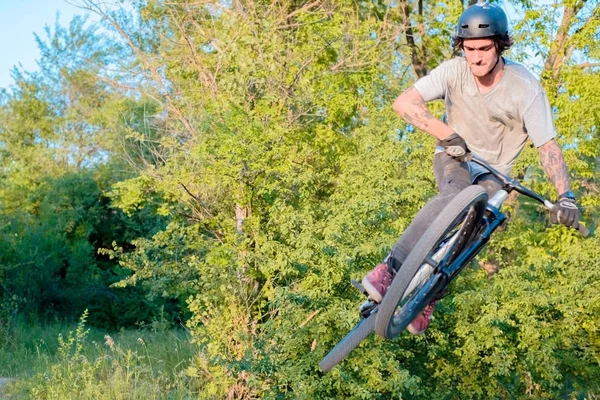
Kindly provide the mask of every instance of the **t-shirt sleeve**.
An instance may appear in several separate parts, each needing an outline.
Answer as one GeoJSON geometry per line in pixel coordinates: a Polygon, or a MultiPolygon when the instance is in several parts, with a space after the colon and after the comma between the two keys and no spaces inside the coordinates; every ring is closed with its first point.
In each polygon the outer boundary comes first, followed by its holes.
{"type": "Polygon", "coordinates": [[[526,110],[523,116],[523,120],[527,134],[531,139],[535,147],[539,147],[556,137],[556,132],[553,121],[551,109],[548,99],[543,90],[540,90],[532,102],[526,110]]]}
{"type": "Polygon", "coordinates": [[[447,92],[448,85],[448,78],[451,74],[451,71],[453,67],[453,63],[451,61],[447,61],[434,68],[428,75],[421,78],[413,85],[419,92],[426,103],[434,100],[444,99],[447,92]]]}

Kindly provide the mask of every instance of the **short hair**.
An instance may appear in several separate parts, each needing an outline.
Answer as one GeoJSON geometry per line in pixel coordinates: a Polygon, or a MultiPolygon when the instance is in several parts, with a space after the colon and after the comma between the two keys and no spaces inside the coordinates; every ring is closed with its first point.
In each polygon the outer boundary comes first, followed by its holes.
{"type": "MultiPolygon", "coordinates": [[[[513,45],[513,40],[511,36],[507,33],[508,34],[492,36],[490,37],[494,42],[495,47],[498,54],[499,55],[503,54],[502,53],[513,45]]],[[[452,39],[452,43],[453,51],[457,54],[463,50],[464,40],[466,39],[455,36],[452,39]]]]}

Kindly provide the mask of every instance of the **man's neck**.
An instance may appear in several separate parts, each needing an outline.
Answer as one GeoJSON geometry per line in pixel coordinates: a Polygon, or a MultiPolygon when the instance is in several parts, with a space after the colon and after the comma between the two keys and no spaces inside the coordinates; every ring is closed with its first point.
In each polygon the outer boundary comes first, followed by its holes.
{"type": "Polygon", "coordinates": [[[492,90],[494,87],[500,80],[503,74],[505,64],[504,59],[500,56],[496,64],[490,73],[483,77],[475,77],[475,80],[480,92],[480,93],[484,94],[492,90]]]}

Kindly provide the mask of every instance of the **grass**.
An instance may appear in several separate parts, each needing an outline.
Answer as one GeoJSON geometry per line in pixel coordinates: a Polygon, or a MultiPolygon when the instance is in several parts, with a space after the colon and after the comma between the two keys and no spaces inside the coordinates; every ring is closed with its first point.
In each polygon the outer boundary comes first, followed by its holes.
{"type": "Polygon", "coordinates": [[[16,379],[4,389],[3,398],[28,399],[179,399],[197,398],[200,389],[196,378],[187,373],[191,361],[198,350],[185,330],[146,329],[109,332],[97,329],[88,329],[85,324],[87,316],[86,312],[78,325],[67,326],[58,323],[43,326],[22,324],[12,324],[9,330],[7,326],[0,328],[0,377],[16,379]]]}

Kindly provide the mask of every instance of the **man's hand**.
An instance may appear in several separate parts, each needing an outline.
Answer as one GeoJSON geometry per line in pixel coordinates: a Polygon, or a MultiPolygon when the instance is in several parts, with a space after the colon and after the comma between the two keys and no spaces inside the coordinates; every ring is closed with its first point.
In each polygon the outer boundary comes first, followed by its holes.
{"type": "Polygon", "coordinates": [[[456,133],[452,134],[443,140],[439,141],[440,146],[444,147],[446,153],[459,161],[464,162],[466,157],[469,153],[469,150],[463,138],[456,133]]]}
{"type": "Polygon", "coordinates": [[[570,192],[561,195],[557,204],[556,205],[556,211],[551,213],[551,221],[554,223],[560,223],[566,226],[571,227],[578,229],[579,227],[579,210],[575,200],[574,195],[570,192]]]}

